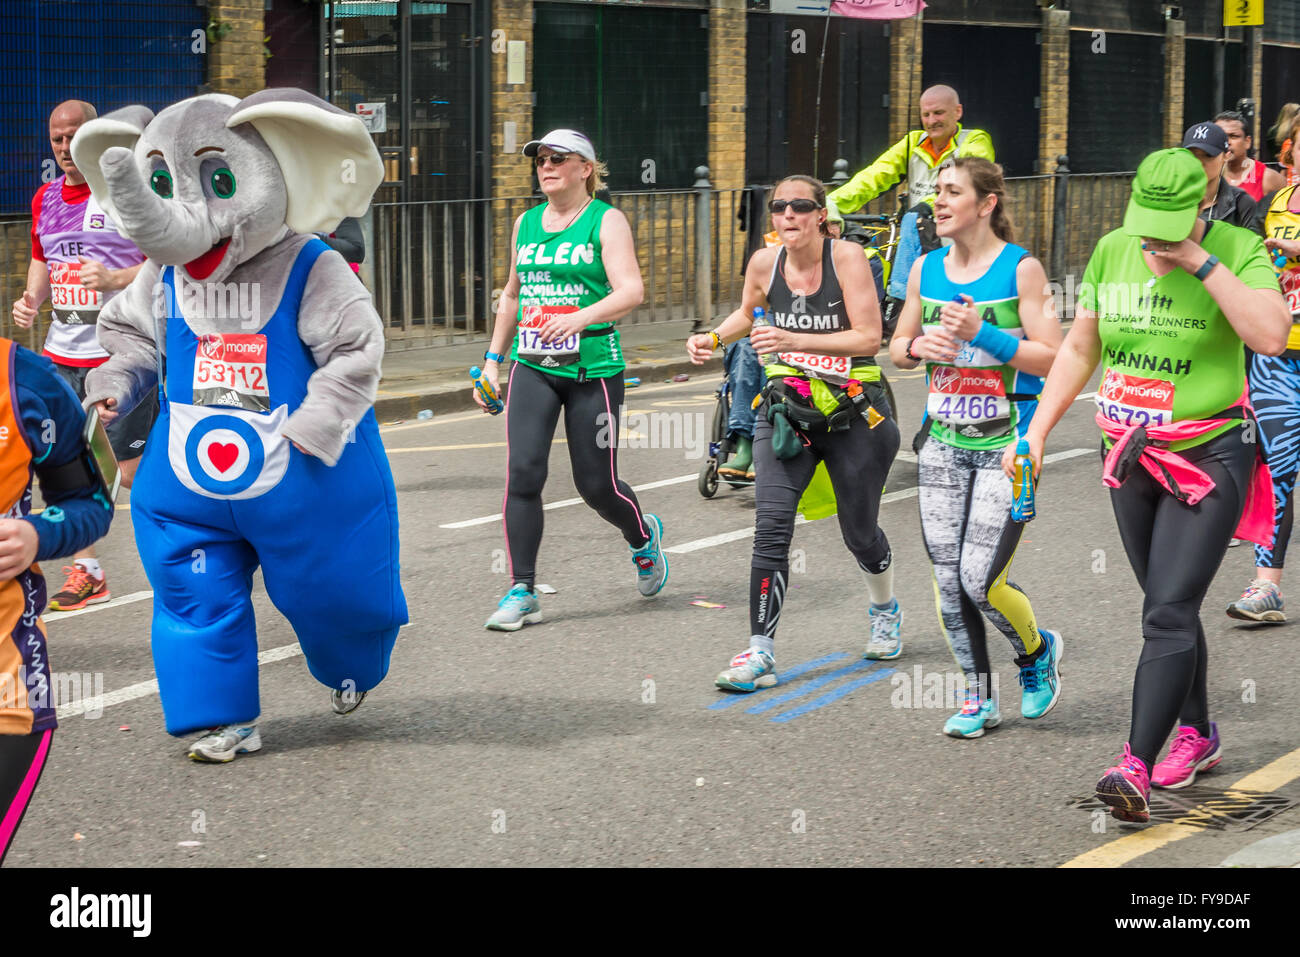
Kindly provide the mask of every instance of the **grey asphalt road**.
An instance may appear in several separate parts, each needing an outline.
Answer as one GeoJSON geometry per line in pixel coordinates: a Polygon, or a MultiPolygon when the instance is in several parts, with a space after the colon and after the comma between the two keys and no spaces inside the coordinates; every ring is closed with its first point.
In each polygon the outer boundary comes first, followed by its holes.
{"type": "MultiPolygon", "coordinates": [[[[103,707],[62,719],[45,776],[8,859],[11,866],[704,865],[1058,865],[1094,851],[1093,864],[1214,865],[1256,840],[1300,827],[1300,811],[1286,810],[1248,831],[1171,825],[1178,835],[1128,857],[1133,829],[1071,805],[1086,796],[1126,739],[1132,671],[1140,648],[1140,599],[1099,480],[1098,437],[1087,400],[1076,403],[1054,437],[1050,453],[1080,452],[1050,463],[1012,575],[1033,601],[1039,622],[1064,632],[1063,698],[1051,715],[1023,721],[1010,648],[997,632],[989,634],[1006,716],[1002,727],[973,742],[944,737],[940,729],[952,709],[933,689],[956,670],[939,630],[914,496],[915,462],[896,461],[881,519],[895,551],[897,592],[905,610],[903,657],[873,666],[860,658],[868,632],[865,584],[832,519],[797,527],[791,588],[776,647],[783,685],[754,696],[724,696],[712,679],[746,643],[752,492],[724,488],[710,501],[696,491],[697,449],[635,447],[620,453],[621,475],[636,487],[644,507],[664,518],[667,547],[698,546],[671,556],[671,578],[657,599],[639,597],[626,544],[576,497],[564,445],[553,449],[539,579],[557,590],[543,599],[546,621],[510,636],[481,628],[507,586],[500,520],[444,527],[499,513],[505,456],[503,422],[473,412],[404,423],[383,430],[400,496],[403,575],[412,621],[400,634],[388,679],[349,717],[331,714],[328,693],[309,676],[291,630],[258,589],[263,751],[221,767],[188,762],[185,742],[165,734],[147,646],[151,604],[124,508],[100,551],[115,595],[138,599],[48,621],[53,667],[102,683],[103,707]]],[[[1251,576],[1250,550],[1231,549],[1203,610],[1211,649],[1210,702],[1224,741],[1225,761],[1186,801],[1193,807],[1280,757],[1264,780],[1278,805],[1300,798],[1297,782],[1294,629],[1240,627],[1222,614],[1251,576]]],[[[679,384],[648,383],[628,394],[629,425],[696,440],[711,416],[716,375],[679,384]]],[[[906,445],[921,413],[923,382],[916,374],[894,374],[906,445]]],[[[325,568],[303,569],[301,588],[346,588],[325,568]]]]}

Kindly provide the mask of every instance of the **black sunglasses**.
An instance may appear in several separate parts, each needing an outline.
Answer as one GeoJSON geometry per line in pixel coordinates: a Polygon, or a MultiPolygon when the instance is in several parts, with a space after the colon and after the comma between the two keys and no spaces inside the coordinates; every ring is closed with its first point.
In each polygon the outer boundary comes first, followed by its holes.
{"type": "Polygon", "coordinates": [[[535,162],[536,167],[540,168],[544,166],[549,162],[551,166],[556,167],[564,164],[573,154],[565,153],[553,153],[545,156],[540,155],[536,157],[535,162]]]}
{"type": "Polygon", "coordinates": [[[775,215],[783,214],[788,206],[796,213],[810,213],[822,208],[817,202],[811,199],[799,199],[791,200],[774,200],[769,203],[769,211],[775,215]]]}

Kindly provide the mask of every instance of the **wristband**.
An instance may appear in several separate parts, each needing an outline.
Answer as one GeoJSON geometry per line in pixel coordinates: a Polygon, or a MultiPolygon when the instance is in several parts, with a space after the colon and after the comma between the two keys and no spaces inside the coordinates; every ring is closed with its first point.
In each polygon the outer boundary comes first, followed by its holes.
{"type": "Polygon", "coordinates": [[[982,322],[981,327],[976,335],[971,341],[972,345],[991,354],[1002,363],[1007,363],[1016,353],[1020,343],[1020,339],[1002,330],[990,322],[982,322]]]}
{"type": "Polygon", "coordinates": [[[501,354],[490,351],[485,351],[483,359],[497,362],[499,364],[505,361],[505,356],[501,354]]]}
{"type": "Polygon", "coordinates": [[[722,344],[721,338],[715,331],[711,331],[707,334],[712,338],[713,344],[712,348],[715,352],[722,344]]]}
{"type": "Polygon", "coordinates": [[[908,340],[908,344],[905,350],[905,356],[911,360],[919,362],[923,361],[921,357],[913,353],[912,350],[915,341],[922,336],[915,336],[908,340]]]}
{"type": "Polygon", "coordinates": [[[1207,260],[1194,274],[1197,279],[1203,281],[1206,279],[1211,271],[1220,261],[1215,255],[1211,254],[1207,260]]]}

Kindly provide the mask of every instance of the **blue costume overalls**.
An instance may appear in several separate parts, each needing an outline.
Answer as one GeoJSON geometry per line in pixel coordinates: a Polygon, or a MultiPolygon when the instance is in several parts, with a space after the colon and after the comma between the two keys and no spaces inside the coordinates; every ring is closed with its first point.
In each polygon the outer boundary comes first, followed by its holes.
{"type": "Polygon", "coordinates": [[[372,409],[368,410],[334,467],[298,451],[279,432],[287,416],[301,404],[316,363],[297,334],[298,312],[307,275],[326,245],[315,238],[300,250],[275,313],[263,328],[270,413],[194,403],[196,353],[221,337],[197,338],[179,311],[171,266],[162,271],[167,301],[165,393],[134,483],[131,511],[140,555],[154,592],[152,649],[168,733],[175,735],[251,720],[259,715],[256,625],[250,596],[253,572],[260,563],[269,598],[293,625],[312,674],[327,687],[364,693],[384,679],[398,628],[408,620],[399,578],[398,529],[395,488],[372,409]]]}

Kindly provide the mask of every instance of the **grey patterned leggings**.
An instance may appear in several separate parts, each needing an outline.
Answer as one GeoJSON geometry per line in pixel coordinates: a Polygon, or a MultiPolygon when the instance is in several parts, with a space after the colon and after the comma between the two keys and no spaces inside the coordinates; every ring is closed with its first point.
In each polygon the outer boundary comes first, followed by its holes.
{"type": "Polygon", "coordinates": [[[1011,520],[1011,484],[1000,468],[1002,450],[977,451],[961,449],[932,438],[925,443],[918,457],[920,511],[923,535],[938,588],[938,605],[947,641],[972,690],[980,689],[982,698],[988,695],[991,670],[986,644],[985,617],[1010,640],[1020,666],[1033,659],[1043,645],[1029,601],[1019,588],[1007,580],[1010,563],[1024,526],[1011,520]]]}

